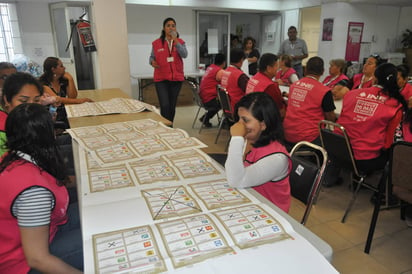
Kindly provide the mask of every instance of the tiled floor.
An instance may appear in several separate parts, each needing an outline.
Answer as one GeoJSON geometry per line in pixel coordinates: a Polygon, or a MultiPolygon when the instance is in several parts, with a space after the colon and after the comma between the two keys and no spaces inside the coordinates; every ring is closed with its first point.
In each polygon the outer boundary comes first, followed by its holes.
{"type": "MultiPolygon", "coordinates": [[[[381,274],[404,273],[412,273],[412,228],[408,228],[404,222],[399,217],[399,209],[382,210],[380,213],[370,254],[368,255],[363,252],[373,208],[370,201],[371,192],[367,190],[362,190],[344,225],[340,221],[351,193],[347,183],[330,188],[322,189],[317,203],[313,208],[307,224],[308,228],[332,246],[334,252],[332,265],[341,273],[381,274]]],[[[191,136],[196,137],[208,145],[205,151],[209,153],[223,153],[229,136],[228,130],[223,130],[217,144],[213,144],[217,133],[217,120],[212,120],[213,128],[205,129],[198,135],[200,123],[196,122],[195,129],[190,128],[197,110],[196,106],[182,106],[177,108],[177,112],[174,127],[181,128],[187,131],[191,136]]],[[[298,200],[294,200],[289,214],[299,221],[305,208],[298,200]]]]}

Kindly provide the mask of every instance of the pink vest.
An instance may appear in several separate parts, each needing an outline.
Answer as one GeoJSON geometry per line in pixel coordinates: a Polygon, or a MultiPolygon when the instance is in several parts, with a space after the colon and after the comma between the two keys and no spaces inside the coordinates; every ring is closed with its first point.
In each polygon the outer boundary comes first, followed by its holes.
{"type": "Polygon", "coordinates": [[[412,134],[410,130],[410,123],[408,122],[404,122],[402,126],[402,130],[403,136],[404,141],[411,142],[412,142],[412,134]]]}
{"type": "Polygon", "coordinates": [[[14,163],[0,174],[0,191],[1,195],[0,204],[0,225],[1,229],[0,236],[0,273],[27,273],[30,269],[26,261],[23,251],[19,229],[16,218],[12,216],[11,209],[13,202],[22,191],[33,186],[41,186],[50,190],[53,194],[55,198],[55,206],[51,213],[51,220],[49,230],[49,242],[52,241],[58,229],[57,225],[61,225],[67,222],[67,217],[66,213],[69,200],[67,190],[65,186],[57,186],[56,179],[46,172],[39,169],[38,167],[31,163],[23,161],[14,163]]]}
{"type": "Polygon", "coordinates": [[[290,78],[292,74],[296,74],[296,72],[293,68],[289,68],[284,74],[282,70],[278,70],[276,75],[275,78],[277,79],[281,79],[283,82],[289,84],[287,85],[291,85],[292,83],[290,80],[290,78]]]}
{"type": "Polygon", "coordinates": [[[219,83],[216,79],[216,74],[222,69],[219,65],[211,64],[206,70],[206,71],[202,78],[200,85],[200,96],[202,100],[202,102],[206,103],[216,98],[217,96],[217,87],[216,87],[219,83]]]}
{"type": "Polygon", "coordinates": [[[249,79],[246,90],[246,94],[248,94],[254,92],[264,92],[266,88],[270,85],[274,85],[275,83],[269,78],[264,74],[260,72],[259,72],[249,79]]]}
{"type": "Polygon", "coordinates": [[[383,94],[380,94],[381,88],[377,87],[366,88],[353,90],[346,94],[343,100],[342,111],[337,122],[346,128],[351,143],[355,159],[362,160],[372,159],[378,157],[382,148],[384,147],[387,127],[390,121],[402,107],[398,101],[383,94]]]}
{"type": "Polygon", "coordinates": [[[408,103],[409,98],[412,97],[412,85],[408,83],[406,83],[404,87],[401,91],[402,96],[403,96],[407,103],[408,103]]]}
{"type": "MultiPolygon", "coordinates": [[[[289,211],[291,200],[290,188],[289,179],[289,174],[291,170],[292,166],[292,162],[289,158],[289,166],[288,175],[284,178],[278,181],[270,181],[262,184],[258,186],[253,187],[256,191],[269,200],[274,204],[287,213],[289,211]]],[[[263,147],[253,148],[246,156],[244,163],[246,167],[255,163],[261,159],[272,154],[281,153],[290,156],[285,147],[275,140],[268,145],[263,147]]]]}
{"type": "Polygon", "coordinates": [[[319,136],[319,132],[318,125],[319,121],[324,119],[324,113],[322,107],[322,101],[325,95],[330,89],[318,81],[308,77],[304,77],[290,86],[288,105],[285,118],[283,123],[285,132],[285,137],[288,142],[295,143],[302,141],[307,141],[311,142],[319,136]]]}
{"type": "Polygon", "coordinates": [[[238,86],[238,82],[239,78],[243,73],[244,75],[243,71],[235,67],[231,66],[230,66],[223,72],[221,82],[222,87],[226,89],[230,97],[232,109],[235,111],[235,106],[238,101],[245,95],[244,91],[238,86]]]}
{"type": "Polygon", "coordinates": [[[367,88],[372,87],[373,83],[373,77],[362,85],[362,87],[360,87],[361,81],[362,81],[363,73],[361,73],[353,76],[353,81],[354,85],[353,85],[352,89],[365,88],[367,88]]]}
{"type": "MultiPolygon", "coordinates": [[[[154,69],[154,81],[158,82],[166,80],[173,81],[184,81],[183,63],[182,59],[178,53],[175,45],[174,44],[170,53],[167,40],[165,40],[163,44],[160,38],[152,43],[154,55],[155,55],[155,59],[159,67],[154,69]],[[168,57],[173,57],[173,62],[168,62],[168,57]]],[[[181,39],[178,40],[182,44],[185,42],[181,39]]]]}
{"type": "Polygon", "coordinates": [[[331,88],[333,88],[336,84],[342,80],[349,80],[347,76],[344,74],[340,74],[338,77],[334,78],[330,75],[326,77],[322,83],[327,86],[331,88]]]}

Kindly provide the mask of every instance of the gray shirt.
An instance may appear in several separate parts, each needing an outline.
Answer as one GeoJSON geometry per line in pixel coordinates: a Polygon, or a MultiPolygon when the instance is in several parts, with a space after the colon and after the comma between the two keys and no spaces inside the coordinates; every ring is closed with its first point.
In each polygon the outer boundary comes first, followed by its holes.
{"type": "MultiPolygon", "coordinates": [[[[308,54],[308,51],[306,43],[303,39],[296,38],[296,41],[293,42],[288,39],[284,40],[281,45],[279,49],[278,55],[286,54],[292,56],[299,56],[303,55],[308,54]]],[[[296,65],[301,63],[301,60],[293,60],[292,62],[292,66],[296,65]]]]}

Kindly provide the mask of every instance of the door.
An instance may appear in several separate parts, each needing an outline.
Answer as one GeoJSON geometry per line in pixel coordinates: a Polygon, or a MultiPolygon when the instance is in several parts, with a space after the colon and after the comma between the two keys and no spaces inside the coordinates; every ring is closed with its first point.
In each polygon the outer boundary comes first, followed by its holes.
{"type": "Polygon", "coordinates": [[[199,12],[198,12],[197,15],[197,28],[198,26],[197,45],[198,67],[204,68],[213,63],[214,57],[217,53],[222,53],[226,55],[229,62],[229,50],[230,44],[229,40],[230,38],[228,34],[230,33],[229,25],[230,19],[230,13],[199,12]]]}
{"type": "Polygon", "coordinates": [[[75,66],[73,49],[71,45],[66,49],[69,39],[71,31],[70,19],[69,14],[69,8],[67,3],[57,3],[53,4],[50,4],[50,14],[51,18],[54,41],[56,56],[61,60],[67,71],[73,76],[75,83],[77,83],[76,70],[75,66]]]}

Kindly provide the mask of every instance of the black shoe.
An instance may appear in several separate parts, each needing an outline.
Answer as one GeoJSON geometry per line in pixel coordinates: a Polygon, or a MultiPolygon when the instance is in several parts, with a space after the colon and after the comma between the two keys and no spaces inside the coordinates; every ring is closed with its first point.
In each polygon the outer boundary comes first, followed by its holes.
{"type": "Polygon", "coordinates": [[[329,182],[325,180],[322,185],[327,188],[335,186],[340,185],[343,183],[343,179],[342,177],[338,177],[337,179],[331,182],[329,182]]]}
{"type": "Polygon", "coordinates": [[[203,115],[199,120],[202,124],[203,126],[207,128],[211,128],[212,126],[212,124],[208,121],[204,121],[203,123],[203,117],[204,119],[203,115]]]}
{"type": "MultiPolygon", "coordinates": [[[[388,202],[388,206],[395,206],[399,204],[400,203],[399,198],[395,196],[390,194],[389,197],[388,202]]],[[[370,201],[371,203],[375,205],[378,201],[377,197],[377,193],[375,193],[371,196],[370,201]]],[[[386,203],[386,198],[384,193],[381,197],[380,203],[381,205],[385,205],[386,203]]]]}

